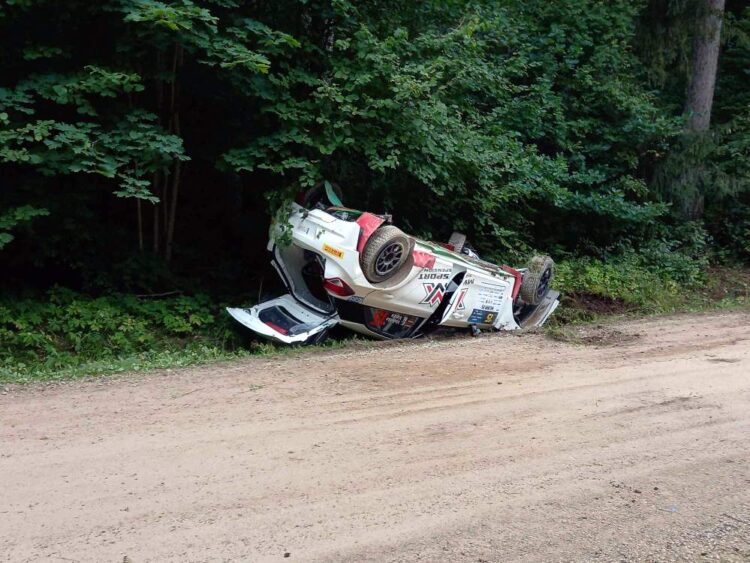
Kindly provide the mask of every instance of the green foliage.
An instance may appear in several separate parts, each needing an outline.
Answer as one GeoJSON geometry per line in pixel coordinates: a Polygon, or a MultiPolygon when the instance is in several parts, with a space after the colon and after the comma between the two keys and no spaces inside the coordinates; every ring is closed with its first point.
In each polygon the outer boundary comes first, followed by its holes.
{"type": "Polygon", "coordinates": [[[36,217],[49,215],[46,209],[35,208],[31,206],[24,206],[12,209],[0,214],[0,249],[12,241],[14,237],[9,231],[21,224],[25,223],[36,217]]]}
{"type": "Polygon", "coordinates": [[[81,72],[67,75],[53,74],[33,75],[22,81],[12,90],[0,89],[0,109],[31,115],[35,114],[34,103],[36,98],[57,104],[74,106],[79,115],[98,116],[92,97],[116,98],[121,93],[141,92],[144,88],[139,77],[136,73],[116,72],[88,64],[81,72]]]}
{"type": "Polygon", "coordinates": [[[139,354],[160,353],[185,349],[194,351],[203,347],[205,351],[230,351],[232,334],[219,314],[220,308],[205,296],[182,296],[159,300],[141,299],[125,295],[114,295],[92,299],[63,289],[53,289],[48,292],[46,301],[31,299],[3,299],[0,303],[0,372],[4,372],[4,378],[20,377],[36,372],[52,371],[76,367],[90,361],[110,361],[139,354]]]}
{"type": "MultiPolygon", "coordinates": [[[[37,70],[44,61],[45,71],[36,71],[20,78],[14,87],[0,87],[0,163],[32,167],[48,177],[66,174],[97,174],[116,181],[115,196],[159,201],[151,191],[152,174],[165,170],[175,160],[189,160],[179,136],[163,130],[157,115],[149,111],[141,99],[137,108],[138,95],[145,93],[145,80],[154,77],[174,82],[175,76],[164,77],[162,68],[153,68],[148,76],[143,70],[144,48],[162,53],[175,44],[196,54],[204,64],[238,72],[267,72],[271,63],[266,56],[249,48],[248,44],[255,40],[272,54],[283,45],[296,45],[295,40],[285,34],[277,34],[264,25],[246,18],[229,18],[234,25],[220,25],[219,18],[208,9],[187,0],[179,2],[158,2],[147,0],[117,0],[100,6],[88,5],[73,13],[83,26],[89,18],[100,18],[116,13],[116,20],[108,22],[114,30],[126,33],[118,50],[128,56],[110,56],[106,64],[99,64],[94,53],[76,53],[73,59],[84,64],[66,72],[61,70],[71,64],[62,64],[54,57],[67,51],[68,45],[26,45],[21,58],[32,63],[37,70]],[[134,35],[128,36],[126,28],[134,25],[134,35]]],[[[13,25],[13,16],[22,21],[26,10],[34,9],[33,3],[14,2],[9,5],[6,26],[13,25]]],[[[75,24],[70,21],[68,32],[76,33],[75,24]]],[[[15,47],[9,44],[7,56],[15,47]]]]}
{"type": "MultiPolygon", "coordinates": [[[[269,343],[254,341],[248,345],[220,304],[203,295],[148,299],[116,294],[95,298],[56,287],[47,293],[46,298],[0,299],[0,383],[22,383],[35,380],[61,379],[162,368],[175,368],[248,356],[294,352],[292,347],[278,348],[269,343]]],[[[330,340],[321,346],[328,348],[340,347],[352,342],[351,338],[343,340],[330,340]]]]}
{"type": "Polygon", "coordinates": [[[30,166],[47,176],[82,173],[95,174],[118,180],[119,188],[115,195],[155,200],[148,190],[149,183],[144,176],[164,167],[174,159],[187,160],[180,138],[166,133],[156,123],[156,116],[140,110],[130,111],[114,122],[111,115],[104,121],[112,124],[93,121],[79,121],[81,116],[95,117],[99,115],[93,98],[114,98],[123,93],[142,92],[143,87],[137,74],[108,71],[95,66],[86,66],[83,72],[69,75],[53,74],[36,75],[22,81],[13,89],[0,88],[0,118],[5,126],[0,132],[0,163],[30,166]],[[39,119],[38,114],[43,112],[43,102],[73,107],[78,115],[75,121],[64,122],[52,119],[39,119]]]}
{"type": "MultiPolygon", "coordinates": [[[[382,205],[403,217],[405,225],[429,235],[447,236],[451,225],[433,231],[446,215],[456,218],[452,228],[466,230],[487,254],[522,254],[533,240],[532,223],[544,220],[548,208],[569,217],[594,215],[607,219],[610,232],[593,233],[599,243],[655,220],[665,209],[649,201],[648,190],[639,169],[639,160],[660,147],[677,123],[657,111],[653,96],[639,85],[636,76],[637,61],[627,49],[636,10],[628,2],[617,2],[615,7],[592,3],[507,2],[497,3],[466,2],[461,15],[433,6],[434,13],[417,32],[408,31],[408,11],[402,21],[392,14],[387,26],[377,26],[382,13],[339,1],[334,8],[340,21],[323,73],[306,70],[302,59],[280,62],[263,84],[264,113],[276,117],[274,131],[224,155],[226,164],[237,171],[265,171],[286,178],[285,184],[293,191],[335,176],[358,206],[382,205]],[[445,19],[457,18],[446,28],[445,19]]],[[[307,47],[305,56],[319,56],[318,49],[307,47]]],[[[287,195],[272,194],[278,204],[287,195]]]]}
{"type": "MultiPolygon", "coordinates": [[[[251,209],[256,221],[280,210],[297,191],[327,179],[343,186],[348,206],[393,212],[402,227],[428,237],[444,238],[454,229],[466,231],[487,257],[514,259],[542,246],[555,252],[598,253],[623,239],[644,241],[690,191],[706,193],[706,205],[726,206],[727,190],[709,193],[714,185],[742,185],[747,154],[747,102],[742,85],[748,58],[747,13],[731,13],[720,93],[727,101],[718,111],[724,122],[709,142],[680,149],[679,89],[684,89],[684,60],[696,8],[694,0],[548,2],[544,0],[461,1],[395,4],[391,2],[260,2],[251,6],[232,0],[109,0],[101,4],[76,0],[61,12],[52,32],[39,23],[55,14],[55,4],[42,0],[7,4],[0,20],[0,30],[25,29],[24,41],[3,41],[8,80],[0,90],[0,165],[15,172],[25,189],[7,197],[7,205],[45,207],[46,194],[60,177],[72,175],[77,191],[91,194],[105,186],[115,195],[155,204],[185,183],[188,212],[201,207],[226,179],[215,168],[234,173],[270,201],[270,208],[251,209]],[[94,29],[103,31],[95,51],[88,49],[94,29]],[[189,161],[193,174],[181,176],[176,163],[189,161]],[[698,157],[702,166],[688,167],[698,157]]],[[[138,220],[139,246],[161,245],[171,210],[153,230],[150,206],[130,215],[132,237],[138,220]]],[[[102,208],[101,198],[90,194],[87,206],[102,208]]]]}
{"type": "Polygon", "coordinates": [[[630,254],[623,256],[615,256],[605,260],[598,260],[590,257],[567,260],[558,265],[555,285],[563,295],[561,306],[550,321],[552,332],[557,331],[561,326],[572,323],[598,321],[612,315],[626,315],[637,317],[645,315],[703,311],[727,308],[746,308],[750,303],[750,271],[734,268],[717,268],[703,269],[700,262],[692,264],[685,256],[673,256],[673,265],[661,266],[654,263],[650,257],[630,254]],[[688,284],[680,280],[689,271],[693,277],[688,284]],[[678,260],[682,261],[676,269],[674,265],[678,260]]]}
{"type": "MultiPolygon", "coordinates": [[[[558,267],[556,285],[564,294],[580,294],[591,295],[615,301],[650,312],[663,308],[665,303],[673,302],[686,288],[666,271],[655,268],[643,257],[632,254],[606,261],[602,261],[589,257],[562,262],[558,267]]],[[[563,310],[562,315],[568,314],[563,310]]]]}
{"type": "MultiPolygon", "coordinates": [[[[716,277],[711,271],[712,241],[700,222],[662,229],[661,233],[635,251],[626,240],[621,247],[597,257],[581,257],[564,260],[557,266],[555,286],[563,295],[562,305],[556,314],[555,324],[562,324],[573,321],[588,321],[607,314],[618,313],[645,314],[670,313],[681,310],[700,309],[716,307],[721,299],[712,292],[717,283],[716,277]]],[[[747,292],[743,290],[742,299],[746,302],[747,292]]],[[[742,277],[746,274],[736,271],[742,277]]]]}
{"type": "MultiPolygon", "coordinates": [[[[747,74],[750,67],[750,9],[740,3],[727,3],[722,34],[722,49],[712,115],[712,128],[705,134],[686,134],[676,137],[665,156],[655,167],[650,187],[654,194],[672,206],[672,215],[678,219],[705,217],[706,226],[725,258],[746,260],[749,256],[743,209],[750,203],[750,95],[747,86],[747,74]]],[[[682,112],[684,93],[689,76],[692,38],[701,31],[695,27],[706,4],[693,0],[649,0],[647,9],[642,13],[635,43],[650,77],[660,88],[659,95],[663,111],[682,112]]]]}

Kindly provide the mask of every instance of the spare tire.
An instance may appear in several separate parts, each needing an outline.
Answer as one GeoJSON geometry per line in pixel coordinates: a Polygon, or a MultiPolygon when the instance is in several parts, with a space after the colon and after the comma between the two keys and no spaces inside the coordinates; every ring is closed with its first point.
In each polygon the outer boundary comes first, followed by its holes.
{"type": "Polygon", "coordinates": [[[388,225],[378,228],[368,239],[360,256],[360,265],[368,282],[375,283],[386,281],[398,273],[407,261],[411,250],[411,242],[408,236],[395,226],[388,225]]]}
{"type": "Polygon", "coordinates": [[[520,296],[523,301],[530,305],[537,305],[543,300],[547,293],[554,275],[554,261],[549,256],[534,256],[530,262],[528,269],[523,278],[520,292],[520,296]]]}

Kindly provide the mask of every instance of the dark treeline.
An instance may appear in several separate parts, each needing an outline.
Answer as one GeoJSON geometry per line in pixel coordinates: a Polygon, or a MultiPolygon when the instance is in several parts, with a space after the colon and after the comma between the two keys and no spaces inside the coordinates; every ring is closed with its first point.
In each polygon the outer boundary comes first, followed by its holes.
{"type": "Polygon", "coordinates": [[[153,292],[195,288],[227,294],[254,286],[266,267],[264,252],[268,222],[296,192],[325,180],[338,183],[349,206],[394,214],[396,223],[408,231],[443,241],[454,229],[464,231],[485,256],[518,261],[536,248],[557,257],[588,255],[602,258],[622,252],[682,252],[686,260],[710,252],[716,260],[743,260],[750,256],[750,10],[736,0],[565,1],[561,0],[436,0],[432,1],[264,0],[65,0],[5,0],[0,5],[0,267],[3,290],[44,289],[56,284],[91,293],[112,291],[153,292]]]}

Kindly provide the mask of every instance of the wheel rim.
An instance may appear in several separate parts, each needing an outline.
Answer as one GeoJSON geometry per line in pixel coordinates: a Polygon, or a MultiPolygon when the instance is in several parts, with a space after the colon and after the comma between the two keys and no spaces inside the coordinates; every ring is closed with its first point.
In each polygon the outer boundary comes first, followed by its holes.
{"type": "Polygon", "coordinates": [[[384,276],[390,274],[399,266],[404,254],[404,247],[402,243],[398,242],[393,242],[381,250],[375,262],[375,273],[380,276],[384,276]]]}
{"type": "Polygon", "coordinates": [[[537,290],[537,297],[540,299],[544,297],[547,293],[552,273],[552,268],[547,268],[543,273],[540,280],[537,290]]]}

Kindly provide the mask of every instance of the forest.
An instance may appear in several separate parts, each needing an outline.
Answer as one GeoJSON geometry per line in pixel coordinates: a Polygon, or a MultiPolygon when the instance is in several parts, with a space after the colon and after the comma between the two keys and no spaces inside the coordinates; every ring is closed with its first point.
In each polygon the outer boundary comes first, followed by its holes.
{"type": "Polygon", "coordinates": [[[325,181],[339,185],[347,206],[390,214],[402,230],[433,240],[446,240],[453,230],[464,231],[482,256],[495,261],[521,264],[536,251],[553,256],[558,264],[557,285],[566,294],[560,322],[589,318],[603,311],[670,312],[684,307],[729,306],[748,301],[747,263],[750,258],[750,7],[738,0],[429,0],[425,1],[355,0],[0,0],[0,381],[179,365],[269,350],[267,345],[246,342],[221,312],[225,304],[251,304],[277,283],[265,249],[270,220],[283,221],[287,204],[301,191],[325,181]]]}

